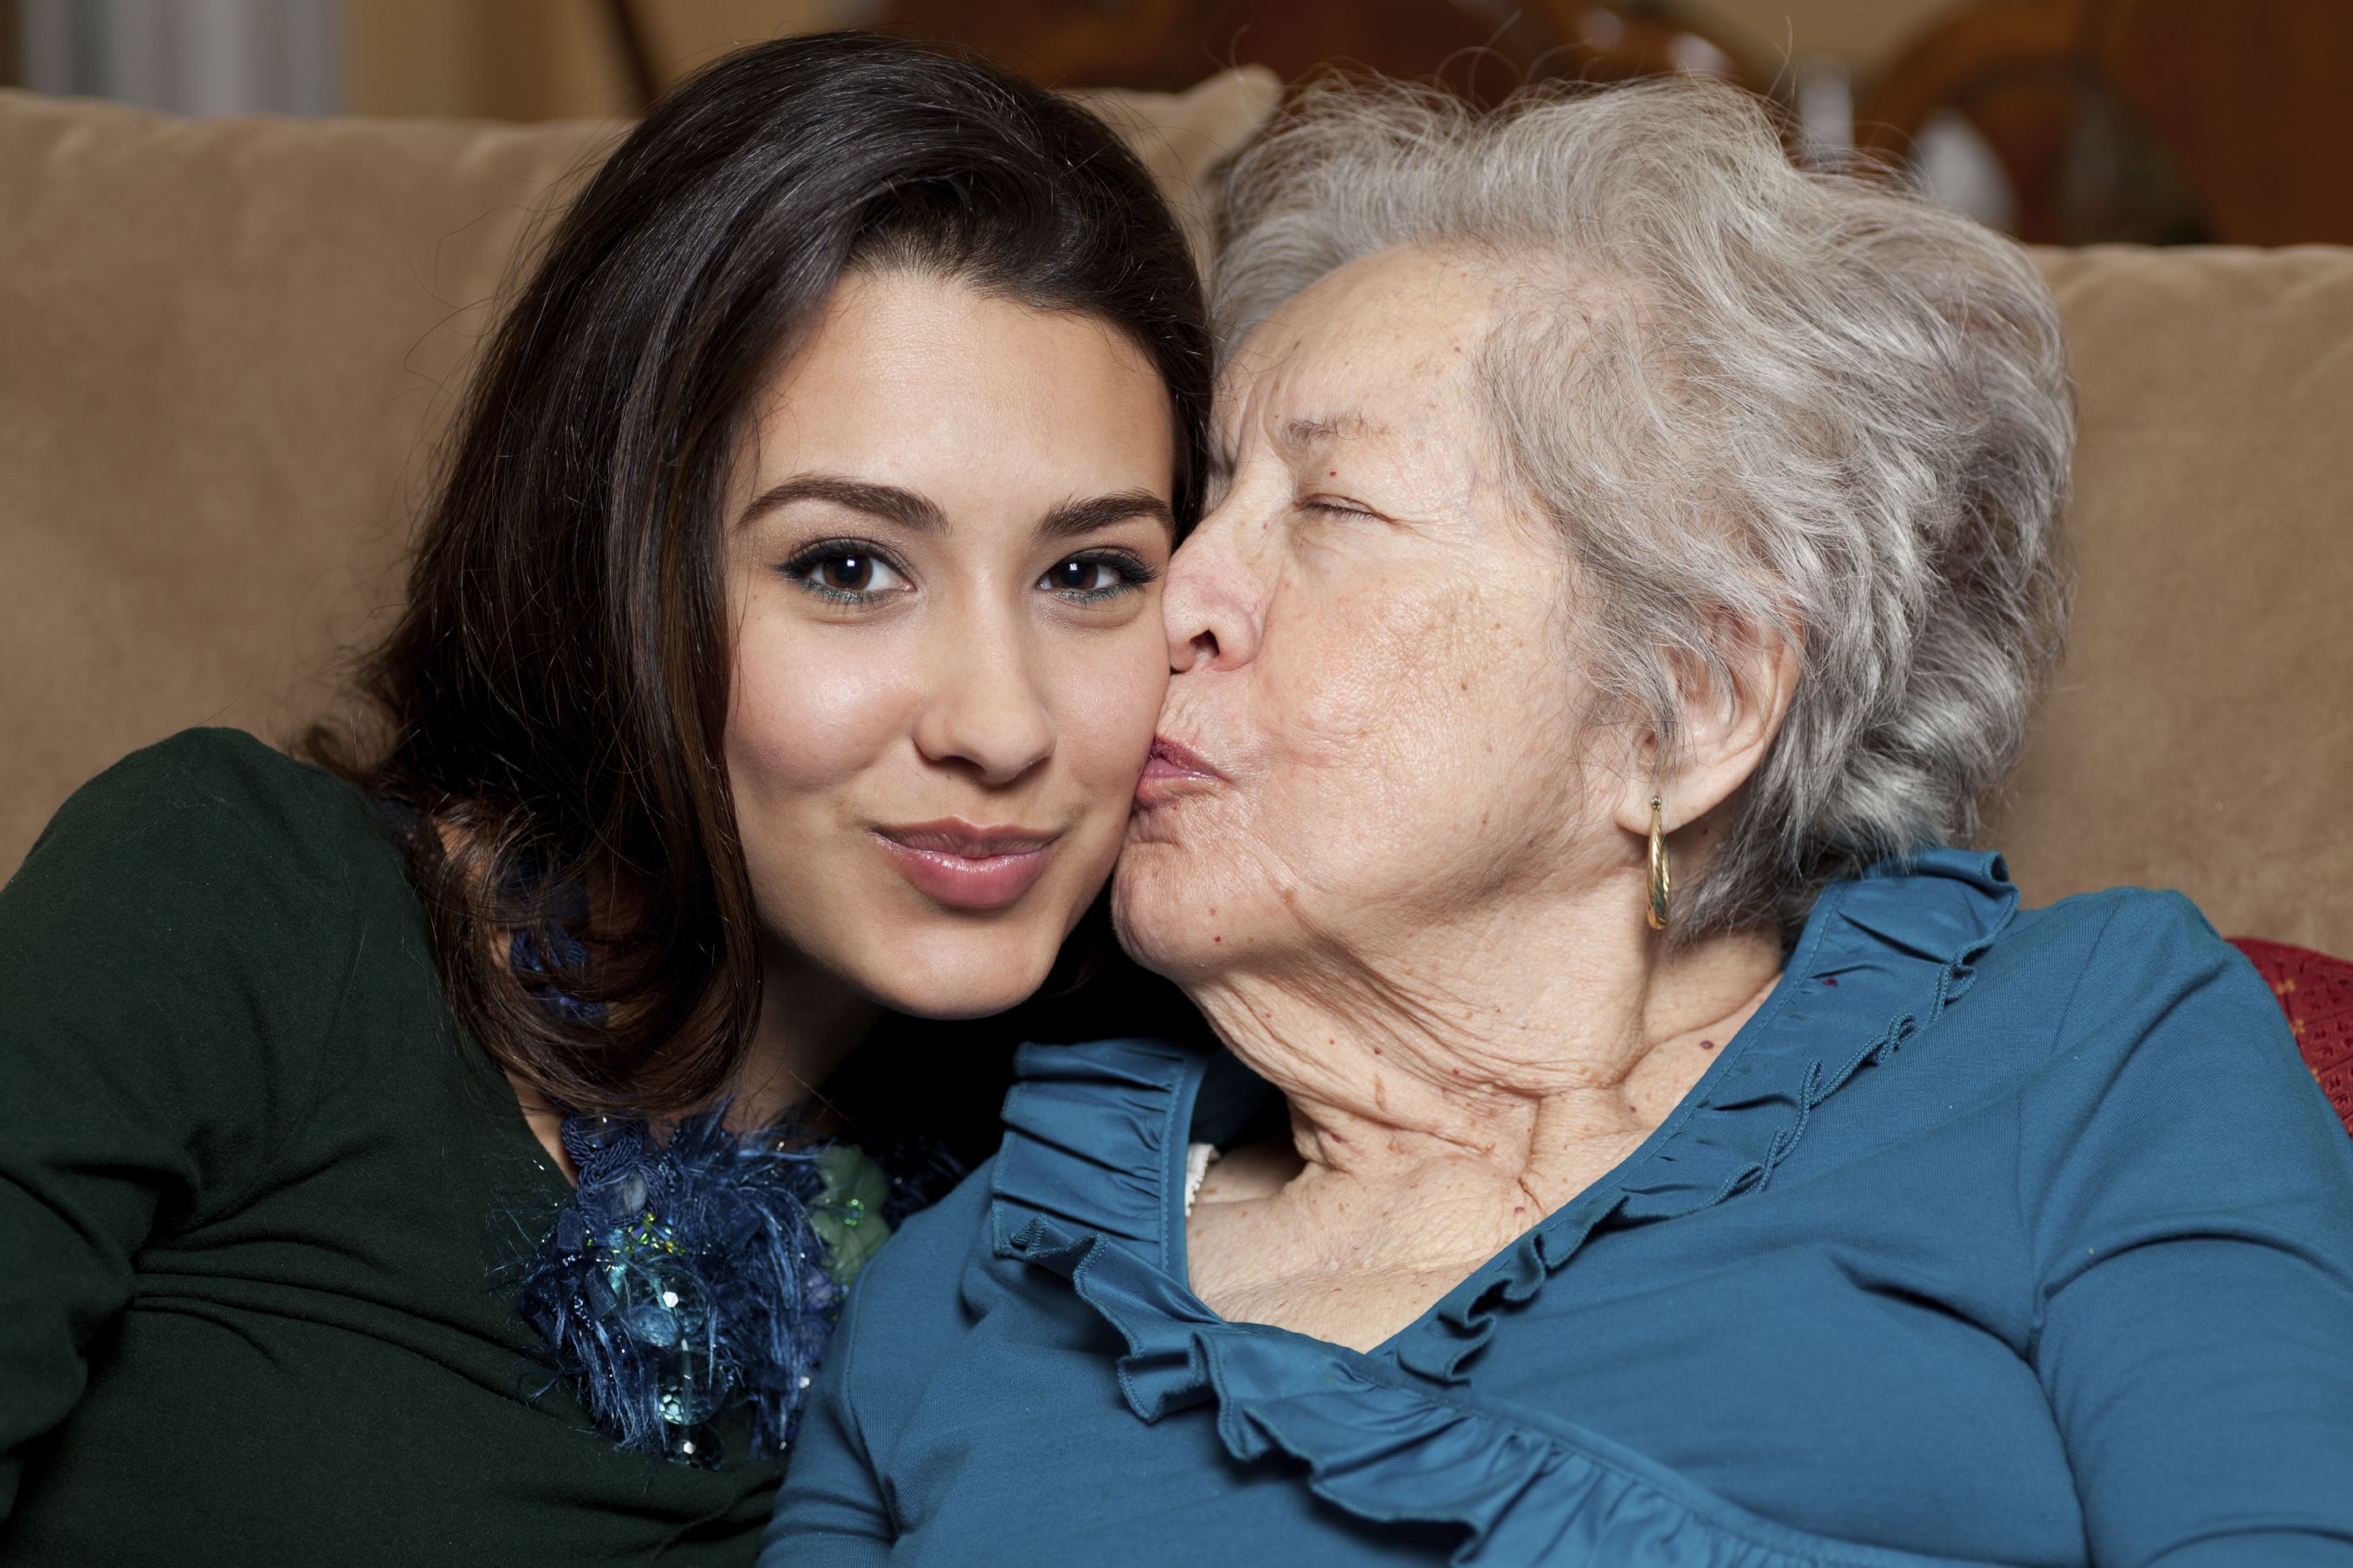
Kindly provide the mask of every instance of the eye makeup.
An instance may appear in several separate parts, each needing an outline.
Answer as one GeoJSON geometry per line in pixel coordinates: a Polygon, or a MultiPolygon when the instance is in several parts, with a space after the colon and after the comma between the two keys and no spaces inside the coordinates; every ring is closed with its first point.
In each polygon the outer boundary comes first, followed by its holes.
{"type": "Polygon", "coordinates": [[[840,605],[867,605],[889,595],[911,591],[913,585],[903,569],[891,554],[867,539],[832,538],[811,542],[778,569],[785,577],[818,597],[840,605]]]}
{"type": "MultiPolygon", "coordinates": [[[[870,540],[842,537],[813,541],[777,569],[786,579],[822,600],[842,605],[867,605],[915,588],[908,572],[891,552],[870,540]]],[[[1088,605],[1109,602],[1157,581],[1162,572],[1132,551],[1108,547],[1078,552],[1060,559],[1036,581],[1035,586],[1071,605],[1088,605]]]]}
{"type": "Polygon", "coordinates": [[[1161,576],[1160,571],[1132,552],[1112,547],[1081,552],[1063,558],[1039,579],[1038,585],[1072,604],[1088,605],[1107,602],[1151,584],[1161,576]],[[1072,568],[1076,568],[1076,581],[1059,580],[1072,568]],[[1096,581],[1101,574],[1108,574],[1109,581],[1096,581]]]}

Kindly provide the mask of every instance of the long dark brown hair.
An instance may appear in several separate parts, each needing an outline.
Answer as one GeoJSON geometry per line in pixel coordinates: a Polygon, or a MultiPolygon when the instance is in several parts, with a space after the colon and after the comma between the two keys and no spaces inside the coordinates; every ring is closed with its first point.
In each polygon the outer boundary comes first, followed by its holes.
{"type": "Polygon", "coordinates": [[[1166,381],[1177,429],[1174,504],[1181,522],[1196,510],[1211,373],[1201,290],[1185,240],[1141,164],[1098,120],[1064,100],[972,61],[873,35],[830,34],[756,45],[721,60],[664,98],[607,160],[561,220],[489,344],[453,433],[438,499],[427,520],[401,620],[362,665],[361,688],[388,728],[382,747],[363,757],[331,733],[313,733],[310,752],[371,795],[413,813],[409,857],[454,1016],[512,1075],[565,1107],[669,1115],[711,1102],[732,1084],[760,1011],[760,932],[723,760],[731,666],[717,511],[749,403],[793,353],[849,269],[910,265],[1037,308],[1088,313],[1121,328],[1147,353],[1166,381]],[[540,952],[554,963],[559,922],[591,955],[536,978],[516,973],[507,933],[547,932],[540,952]],[[552,1009],[532,988],[551,984],[584,1005],[552,1009]]]}

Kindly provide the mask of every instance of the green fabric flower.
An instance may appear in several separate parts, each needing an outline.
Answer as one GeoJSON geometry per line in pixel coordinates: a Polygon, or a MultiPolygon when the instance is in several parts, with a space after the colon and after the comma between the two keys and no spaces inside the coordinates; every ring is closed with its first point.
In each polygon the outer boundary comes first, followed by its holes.
{"type": "Polygon", "coordinates": [[[820,1194],[809,1210],[810,1224],[826,1248],[826,1270],[846,1290],[891,1234],[881,1215],[888,1197],[889,1181],[881,1166],[859,1148],[839,1143],[827,1147],[819,1158],[820,1194]]]}

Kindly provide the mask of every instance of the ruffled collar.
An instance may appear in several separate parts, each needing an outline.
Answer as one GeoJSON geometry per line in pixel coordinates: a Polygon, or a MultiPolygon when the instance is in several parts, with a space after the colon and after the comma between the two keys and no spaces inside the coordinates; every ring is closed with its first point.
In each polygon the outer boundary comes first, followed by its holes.
{"type": "Polygon", "coordinates": [[[1368,1519],[1430,1518],[1468,1525],[1472,1537],[1455,1562],[1509,1561],[1526,1532],[1593,1545],[1603,1520],[1652,1521],[1660,1543],[1697,1531],[1713,1542],[1699,1563],[1926,1564],[1929,1559],[1805,1537],[1747,1514],[1588,1432],[1545,1428],[1483,1408],[1463,1383],[1503,1305],[1526,1301],[1601,1228],[1667,1222],[1765,1189],[1831,1096],[1919,1039],[1971,986],[1975,963],[2010,921],[2020,901],[2000,855],[1936,849],[1832,886],[1819,900],[1773,993],[1666,1121],[1614,1171],[1505,1247],[1412,1324],[1367,1355],[1269,1326],[1226,1322],[1185,1284],[1183,1172],[1190,1141],[1224,1141],[1267,1110],[1272,1092],[1224,1053],[1137,1038],[1020,1049],[992,1185],[988,1240],[994,1253],[1060,1274],[1126,1341],[1117,1376],[1129,1405],[1145,1421],[1214,1399],[1221,1438],[1238,1459],[1280,1447],[1306,1461],[1317,1492],[1368,1519]],[[1430,1495],[1427,1479],[1440,1470],[1467,1478],[1460,1489],[1400,1514],[1388,1498],[1430,1495]]]}

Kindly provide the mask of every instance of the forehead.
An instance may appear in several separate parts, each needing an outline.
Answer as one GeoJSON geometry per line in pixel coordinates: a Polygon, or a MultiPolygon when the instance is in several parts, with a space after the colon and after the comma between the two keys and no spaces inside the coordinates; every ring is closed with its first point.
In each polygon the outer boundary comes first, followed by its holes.
{"type": "Polygon", "coordinates": [[[749,439],[733,483],[742,491],[798,468],[915,490],[947,508],[1046,505],[1082,494],[1145,487],[1165,495],[1177,439],[1166,385],[1144,350],[1110,322],[1077,311],[1041,310],[981,290],[960,279],[902,269],[845,275],[806,340],[746,410],[749,439]]]}
{"type": "Polygon", "coordinates": [[[1492,264],[1421,247],[1398,247],[1357,258],[1293,297],[1258,326],[1233,356],[1219,387],[1223,418],[1258,425],[1281,444],[1362,436],[1466,414],[1475,357],[1495,322],[1502,285],[1492,264]]]}

